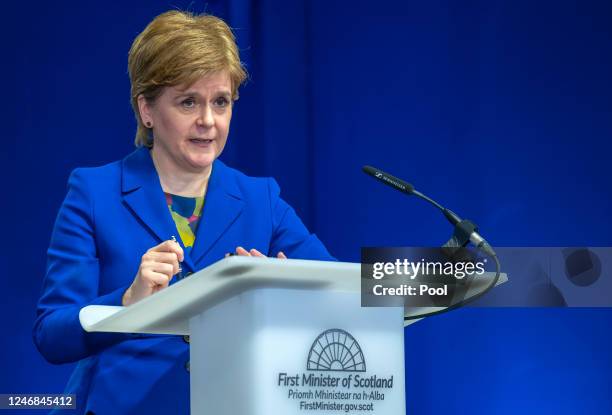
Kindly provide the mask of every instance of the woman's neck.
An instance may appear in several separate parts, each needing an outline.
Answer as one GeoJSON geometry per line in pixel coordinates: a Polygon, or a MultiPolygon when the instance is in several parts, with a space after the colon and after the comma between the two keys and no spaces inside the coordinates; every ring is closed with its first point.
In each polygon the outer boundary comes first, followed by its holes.
{"type": "Polygon", "coordinates": [[[205,194],[208,182],[212,169],[212,164],[205,172],[190,172],[177,170],[173,163],[165,157],[161,156],[153,150],[151,150],[151,156],[159,177],[162,188],[164,192],[180,196],[191,197],[199,197],[205,194]]]}

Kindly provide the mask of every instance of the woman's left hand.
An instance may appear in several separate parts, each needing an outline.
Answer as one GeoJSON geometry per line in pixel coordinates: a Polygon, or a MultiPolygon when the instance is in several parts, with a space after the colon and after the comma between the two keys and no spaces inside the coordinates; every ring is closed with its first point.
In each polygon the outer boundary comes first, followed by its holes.
{"type": "MultiPolygon", "coordinates": [[[[245,256],[261,257],[265,257],[267,256],[263,254],[254,248],[249,251],[248,251],[244,248],[240,246],[238,246],[235,251],[234,255],[245,256]]],[[[288,259],[282,251],[277,254],[277,258],[282,259],[288,259]]],[[[226,257],[230,255],[229,252],[226,256],[226,257]]]]}

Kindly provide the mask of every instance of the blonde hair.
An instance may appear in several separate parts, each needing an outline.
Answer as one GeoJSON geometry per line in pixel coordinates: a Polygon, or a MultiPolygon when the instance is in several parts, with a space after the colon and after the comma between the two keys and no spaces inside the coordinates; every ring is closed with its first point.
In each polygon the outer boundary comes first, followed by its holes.
{"type": "Polygon", "coordinates": [[[138,98],[141,94],[150,103],[154,102],[166,86],[191,85],[203,76],[216,72],[227,70],[232,84],[232,94],[234,100],[238,99],[238,88],[247,77],[246,71],[241,63],[234,35],[229,27],[223,20],[211,15],[197,15],[182,11],[168,11],[156,17],[135,39],[130,49],[128,57],[128,69],[131,85],[131,103],[137,122],[135,145],[151,147],[150,132],[141,119],[138,104],[138,98]]]}

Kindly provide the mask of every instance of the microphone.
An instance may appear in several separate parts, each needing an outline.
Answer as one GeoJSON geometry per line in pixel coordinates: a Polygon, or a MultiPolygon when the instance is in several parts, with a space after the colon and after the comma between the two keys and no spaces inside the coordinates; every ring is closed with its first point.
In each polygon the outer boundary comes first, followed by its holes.
{"type": "Polygon", "coordinates": [[[375,168],[367,165],[363,167],[363,171],[373,177],[394,188],[409,195],[412,195],[414,191],[414,187],[410,184],[402,180],[382,171],[375,168]]]}
{"type": "Polygon", "coordinates": [[[412,184],[406,182],[372,166],[367,165],[363,167],[363,171],[367,174],[389,186],[406,194],[416,196],[428,202],[437,208],[442,211],[447,220],[456,228],[456,231],[462,232],[466,239],[473,243],[476,247],[491,256],[496,256],[496,253],[486,240],[478,233],[478,229],[475,224],[467,220],[463,220],[456,214],[422,193],[416,190],[412,184]]]}

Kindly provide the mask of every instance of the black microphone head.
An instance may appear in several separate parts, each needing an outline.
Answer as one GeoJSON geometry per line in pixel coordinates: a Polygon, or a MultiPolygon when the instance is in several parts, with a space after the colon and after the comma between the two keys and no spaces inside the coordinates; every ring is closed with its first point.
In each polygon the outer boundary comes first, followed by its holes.
{"type": "Polygon", "coordinates": [[[408,194],[413,194],[414,188],[411,184],[404,181],[395,177],[376,168],[368,165],[364,165],[362,169],[365,173],[379,180],[388,185],[408,194]]]}
{"type": "Polygon", "coordinates": [[[376,173],[379,171],[377,169],[371,166],[367,165],[366,165],[362,167],[362,171],[365,173],[374,177],[376,177],[376,173]]]}

